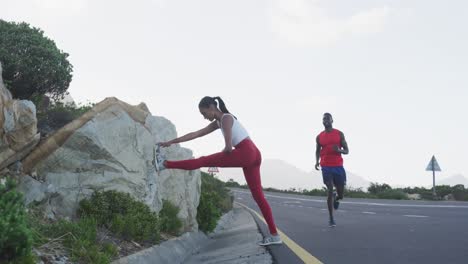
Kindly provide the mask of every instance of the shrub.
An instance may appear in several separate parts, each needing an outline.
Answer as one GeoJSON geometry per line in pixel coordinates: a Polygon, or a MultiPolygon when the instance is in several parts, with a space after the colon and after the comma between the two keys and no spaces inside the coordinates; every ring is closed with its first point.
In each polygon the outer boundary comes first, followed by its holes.
{"type": "Polygon", "coordinates": [[[160,229],[158,215],[150,210],[148,206],[141,202],[134,200],[129,194],[115,191],[106,191],[104,192],[95,192],[90,199],[85,199],[80,202],[80,207],[77,213],[82,217],[91,217],[96,219],[98,225],[109,229],[116,234],[120,235],[127,240],[133,240],[141,242],[149,242],[153,243],[159,241],[160,237],[160,229]]]}
{"type": "Polygon", "coordinates": [[[241,188],[241,186],[238,182],[234,181],[232,178],[228,180],[229,181],[225,183],[225,186],[228,187],[241,188]]]}
{"type": "Polygon", "coordinates": [[[100,244],[97,240],[97,222],[95,219],[86,217],[78,220],[77,222],[72,222],[65,220],[60,220],[54,223],[48,225],[35,223],[35,229],[40,236],[37,237],[37,242],[39,245],[44,244],[51,240],[61,240],[64,246],[70,251],[72,260],[82,263],[91,263],[106,264],[110,263],[113,257],[117,256],[117,249],[112,244],[100,244]]]}
{"type": "Polygon", "coordinates": [[[466,190],[464,186],[465,185],[459,184],[452,187],[453,191],[453,195],[455,200],[462,201],[468,201],[468,192],[467,188],[466,190]]]}
{"type": "Polygon", "coordinates": [[[390,199],[403,200],[407,200],[408,198],[408,196],[403,192],[399,190],[386,190],[379,193],[377,193],[377,198],[384,199],[390,199]]]}
{"type": "Polygon", "coordinates": [[[282,192],[284,193],[288,191],[286,190],[282,190],[275,188],[271,187],[267,187],[262,189],[265,191],[270,192],[282,192]]]}
{"type": "Polygon", "coordinates": [[[216,226],[217,221],[218,221],[222,214],[227,212],[232,209],[233,197],[230,193],[229,189],[226,188],[225,183],[216,178],[212,175],[202,172],[201,178],[202,180],[200,201],[197,212],[197,219],[200,229],[206,233],[213,231],[216,226]]]}
{"type": "Polygon", "coordinates": [[[385,183],[383,184],[375,183],[371,183],[369,187],[368,188],[368,192],[372,194],[377,194],[385,191],[393,189],[391,187],[391,186],[385,183]]]}
{"type": "Polygon", "coordinates": [[[362,188],[345,187],[344,194],[345,197],[352,198],[378,198],[377,195],[366,192],[362,190],[362,188]]]}
{"type": "Polygon", "coordinates": [[[215,206],[220,209],[222,213],[226,213],[232,209],[233,201],[233,196],[230,192],[230,190],[226,187],[224,182],[218,179],[212,175],[202,172],[202,179],[201,177],[202,182],[201,191],[209,192],[213,192],[217,194],[215,202],[215,206]]]}
{"type": "Polygon", "coordinates": [[[16,182],[8,177],[4,184],[0,182],[0,262],[7,261],[15,262],[24,259],[20,262],[26,262],[31,253],[32,243],[32,234],[27,225],[26,211],[22,194],[16,190],[16,182]]]}
{"type": "Polygon", "coordinates": [[[442,198],[447,195],[453,193],[453,188],[448,185],[436,185],[435,187],[437,196],[441,198],[442,198]]]}
{"type": "Polygon", "coordinates": [[[321,189],[302,190],[302,194],[312,196],[327,196],[327,190],[325,187],[321,189]]]}
{"type": "Polygon", "coordinates": [[[0,19],[0,58],[3,68],[3,78],[6,86],[11,92],[14,98],[34,100],[35,97],[39,97],[45,94],[49,94],[55,98],[61,97],[67,90],[72,79],[72,66],[67,59],[69,55],[59,50],[54,42],[45,36],[43,31],[37,28],[32,27],[26,23],[22,23],[8,22],[0,19]]]}
{"type": "Polygon", "coordinates": [[[159,211],[160,227],[161,231],[169,233],[174,235],[178,234],[179,231],[182,226],[182,221],[178,218],[179,208],[168,201],[167,200],[163,200],[163,206],[160,212],[159,211]]]}
{"type": "Polygon", "coordinates": [[[202,192],[200,197],[200,201],[197,212],[197,221],[199,225],[199,229],[207,233],[213,231],[216,226],[217,222],[222,214],[220,208],[216,207],[217,202],[220,198],[215,192],[209,191],[202,192]]]}

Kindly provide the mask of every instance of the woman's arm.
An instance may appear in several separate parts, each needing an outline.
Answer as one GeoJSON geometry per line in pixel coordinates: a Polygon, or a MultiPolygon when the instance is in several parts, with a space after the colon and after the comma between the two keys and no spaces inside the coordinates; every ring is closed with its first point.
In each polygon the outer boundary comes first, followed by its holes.
{"type": "Polygon", "coordinates": [[[223,129],[224,133],[225,145],[223,152],[228,152],[228,153],[232,152],[232,129],[234,121],[234,119],[232,115],[224,115],[221,121],[221,125],[223,129]]]}
{"type": "Polygon", "coordinates": [[[158,143],[163,147],[167,147],[173,144],[178,143],[189,141],[206,135],[214,131],[219,128],[219,127],[216,121],[214,121],[204,128],[194,132],[189,133],[185,135],[171,140],[166,142],[164,142],[158,143]]]}

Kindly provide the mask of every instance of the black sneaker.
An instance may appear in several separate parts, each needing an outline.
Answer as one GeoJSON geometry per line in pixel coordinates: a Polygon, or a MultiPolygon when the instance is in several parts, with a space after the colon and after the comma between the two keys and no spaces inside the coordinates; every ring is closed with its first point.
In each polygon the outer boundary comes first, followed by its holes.
{"type": "Polygon", "coordinates": [[[329,222],[329,227],[331,228],[336,226],[336,224],[334,220],[335,219],[330,219],[329,222]]]}

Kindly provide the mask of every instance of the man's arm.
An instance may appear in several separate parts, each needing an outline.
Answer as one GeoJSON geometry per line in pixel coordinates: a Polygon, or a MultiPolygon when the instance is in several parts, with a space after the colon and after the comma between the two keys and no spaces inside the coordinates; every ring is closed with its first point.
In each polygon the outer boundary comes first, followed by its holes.
{"type": "Polygon", "coordinates": [[[341,153],[342,154],[348,154],[349,152],[348,144],[347,143],[345,139],[345,137],[343,133],[344,132],[340,132],[340,141],[342,148],[337,151],[341,153]]]}
{"type": "Polygon", "coordinates": [[[319,170],[319,166],[320,154],[321,146],[319,142],[319,136],[317,136],[316,141],[316,160],[315,169],[318,170],[319,170]]]}

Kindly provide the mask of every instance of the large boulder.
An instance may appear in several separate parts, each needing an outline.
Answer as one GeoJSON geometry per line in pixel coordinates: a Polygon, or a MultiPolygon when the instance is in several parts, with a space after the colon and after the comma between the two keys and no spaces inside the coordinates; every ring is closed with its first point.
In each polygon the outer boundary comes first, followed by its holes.
{"type": "Polygon", "coordinates": [[[31,101],[23,100],[13,100],[10,91],[4,86],[2,78],[2,68],[0,62],[0,171],[9,165],[23,158],[36,146],[40,139],[40,135],[37,131],[37,122],[35,105],[31,101]]]}
{"type": "MultiPolygon", "coordinates": [[[[158,175],[153,164],[155,143],[177,137],[174,125],[165,118],[152,116],[145,105],[131,106],[115,98],[107,98],[82,116],[64,127],[48,138],[23,160],[23,170],[31,176],[24,177],[20,186],[25,194],[28,203],[35,201],[43,205],[51,217],[75,217],[79,201],[90,196],[96,190],[116,190],[129,193],[135,198],[147,204],[152,210],[159,212],[162,206],[162,200],[168,200],[180,208],[179,218],[183,219],[185,231],[197,230],[196,212],[199,202],[201,181],[199,171],[165,170],[158,175]]],[[[176,145],[163,150],[169,159],[187,159],[192,157],[191,151],[176,145]]]]}

